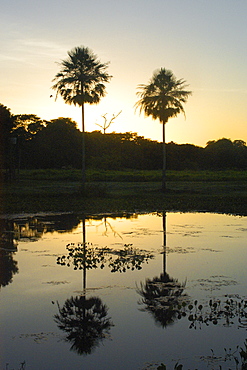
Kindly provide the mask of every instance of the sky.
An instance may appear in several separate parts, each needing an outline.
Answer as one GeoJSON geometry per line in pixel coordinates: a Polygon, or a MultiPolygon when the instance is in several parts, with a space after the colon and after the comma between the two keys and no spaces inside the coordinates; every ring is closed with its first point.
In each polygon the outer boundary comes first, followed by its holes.
{"type": "Polygon", "coordinates": [[[45,120],[55,119],[59,117],[71,117],[81,127],[81,108],[68,105],[60,98],[55,101],[52,81],[59,69],[59,62],[67,58],[67,52],[78,46],[89,47],[102,63],[109,62],[108,73],[113,76],[110,82],[106,84],[107,95],[96,105],[85,105],[85,131],[101,130],[99,126],[104,124],[103,114],[109,121],[115,113],[122,111],[106,132],[135,132],[139,135],[153,140],[162,141],[162,124],[136,112],[134,106],[138,98],[136,94],[139,84],[148,84],[155,70],[162,68],[170,69],[177,78],[186,80],[192,93],[184,107],[186,114],[170,119],[166,125],[166,141],[180,144],[189,143],[204,147],[208,141],[223,138],[247,140],[247,29],[246,25],[247,7],[247,0],[89,0],[41,0],[0,0],[1,7],[0,22],[0,103],[8,107],[12,114],[35,114],[45,120]]]}

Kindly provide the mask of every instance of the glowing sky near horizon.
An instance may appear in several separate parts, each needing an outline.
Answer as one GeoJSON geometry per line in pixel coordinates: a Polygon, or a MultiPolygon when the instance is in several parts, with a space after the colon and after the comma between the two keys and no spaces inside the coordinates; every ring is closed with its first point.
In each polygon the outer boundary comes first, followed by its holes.
{"type": "Polygon", "coordinates": [[[35,114],[46,120],[62,117],[70,117],[77,122],[80,128],[81,116],[80,108],[66,105],[61,98],[56,101],[50,95],[55,93],[51,90],[52,80],[59,69],[58,63],[67,57],[67,52],[76,46],[87,46],[96,54],[102,62],[110,62],[108,71],[113,77],[107,88],[107,94],[97,106],[86,106],[86,130],[91,131],[100,129],[95,123],[103,124],[102,115],[106,113],[108,118],[122,110],[119,116],[106,132],[124,132],[131,131],[153,140],[162,141],[162,129],[160,123],[135,112],[134,105],[137,100],[136,92],[138,84],[147,84],[154,71],[162,67],[172,70],[176,77],[185,79],[193,93],[185,106],[186,120],[183,115],[170,119],[166,126],[166,142],[173,141],[177,143],[191,143],[205,147],[207,141],[219,139],[223,137],[247,141],[247,29],[246,25],[247,7],[247,0],[122,0],[72,0],[68,1],[56,0],[9,0],[1,2],[0,72],[1,76],[0,93],[0,103],[10,108],[12,114],[35,114]]]}

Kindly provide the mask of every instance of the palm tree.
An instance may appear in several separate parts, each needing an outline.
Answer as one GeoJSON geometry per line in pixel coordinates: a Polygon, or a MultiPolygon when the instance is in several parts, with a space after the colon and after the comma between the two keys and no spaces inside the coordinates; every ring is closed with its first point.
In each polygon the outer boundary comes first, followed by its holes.
{"type": "Polygon", "coordinates": [[[141,112],[143,111],[146,116],[150,116],[154,119],[158,119],[163,126],[163,160],[162,183],[162,190],[166,191],[166,159],[165,136],[165,125],[170,117],[175,117],[180,113],[185,113],[182,103],[185,103],[192,92],[185,90],[188,85],[185,85],[186,81],[182,79],[177,80],[172,71],[162,68],[159,70],[155,71],[148,85],[142,84],[138,86],[141,90],[137,92],[137,96],[140,98],[135,105],[141,112]]]}
{"type": "Polygon", "coordinates": [[[184,311],[184,307],[188,301],[188,296],[184,293],[185,283],[181,283],[167,274],[166,269],[166,213],[163,211],[163,253],[163,271],[160,275],[155,277],[152,279],[147,278],[145,282],[140,284],[140,288],[137,288],[137,292],[142,298],[139,304],[143,304],[144,308],[140,310],[151,313],[154,318],[156,323],[160,325],[164,328],[172,324],[181,317],[184,311]]]}
{"type": "Polygon", "coordinates": [[[112,76],[109,75],[106,70],[109,63],[102,63],[98,60],[96,55],[87,47],[76,47],[68,52],[68,58],[59,63],[61,66],[61,70],[56,75],[53,81],[56,82],[52,87],[52,89],[56,90],[56,98],[60,94],[66,103],[80,106],[82,110],[82,188],[85,189],[85,183],[86,179],[85,170],[85,134],[84,111],[84,103],[95,104],[99,103],[100,99],[105,96],[106,92],[104,83],[109,81],[112,76]]]}
{"type": "Polygon", "coordinates": [[[66,334],[65,341],[72,342],[71,349],[80,355],[84,355],[91,354],[94,349],[100,345],[101,341],[110,336],[110,329],[114,325],[108,315],[108,307],[97,297],[92,297],[86,298],[86,294],[81,296],[78,296],[67,299],[61,308],[58,302],[57,302],[59,313],[54,315],[54,320],[58,325],[59,329],[63,330],[66,334]]]}

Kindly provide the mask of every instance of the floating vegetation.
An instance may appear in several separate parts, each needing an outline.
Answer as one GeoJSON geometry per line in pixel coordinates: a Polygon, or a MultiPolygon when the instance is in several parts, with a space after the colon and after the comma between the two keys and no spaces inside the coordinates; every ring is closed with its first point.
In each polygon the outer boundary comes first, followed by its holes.
{"type": "Polygon", "coordinates": [[[200,249],[203,251],[207,251],[215,253],[222,252],[221,250],[217,250],[210,248],[204,248],[200,249]]]}
{"type": "Polygon", "coordinates": [[[57,334],[53,332],[49,332],[45,333],[46,332],[41,332],[39,333],[32,333],[20,334],[19,336],[15,336],[11,338],[14,339],[32,339],[35,343],[40,344],[40,343],[48,340],[49,338],[56,337],[60,338],[61,337],[57,334]]]}
{"type": "Polygon", "coordinates": [[[41,283],[43,284],[56,285],[65,284],[69,284],[69,282],[67,281],[50,281],[46,282],[41,283]]]}
{"type": "Polygon", "coordinates": [[[105,247],[101,248],[95,247],[90,243],[79,243],[77,244],[71,243],[66,246],[69,255],[57,256],[57,264],[64,266],[70,267],[71,265],[74,266],[74,270],[91,269],[95,269],[99,267],[102,269],[106,266],[110,267],[111,272],[125,272],[128,270],[140,270],[144,262],[148,263],[149,258],[150,259],[154,257],[150,252],[143,250],[133,248],[131,244],[125,244],[122,249],[116,249],[105,247]]]}
{"type": "MultiPolygon", "coordinates": [[[[165,251],[167,254],[174,253],[184,254],[189,253],[194,253],[196,252],[195,248],[191,247],[183,248],[178,246],[173,248],[167,247],[166,247],[165,251]]],[[[163,251],[162,253],[164,253],[163,251]]]]}
{"type": "Polygon", "coordinates": [[[207,291],[209,290],[211,291],[215,290],[219,290],[223,287],[229,286],[232,285],[237,285],[238,283],[237,281],[233,280],[226,276],[211,276],[210,278],[206,279],[201,279],[195,280],[198,285],[199,283],[200,288],[207,291]]]}
{"type": "Polygon", "coordinates": [[[238,328],[243,328],[247,329],[247,299],[240,298],[238,299],[227,298],[226,300],[222,301],[218,299],[210,299],[207,305],[198,304],[197,300],[187,306],[186,308],[189,312],[185,314],[190,322],[189,328],[201,329],[203,324],[207,326],[211,323],[215,325],[222,323],[223,325],[228,327],[236,324],[238,328]],[[233,319],[237,319],[237,321],[233,319]]]}
{"type": "MultiPolygon", "coordinates": [[[[228,349],[224,348],[224,355],[216,355],[212,348],[210,355],[204,356],[200,356],[200,361],[207,363],[207,368],[217,370],[223,370],[222,364],[226,365],[229,370],[247,370],[247,338],[243,346],[244,347],[237,346],[235,350],[230,348],[228,349]]],[[[167,366],[163,363],[157,364],[159,363],[151,363],[146,366],[141,370],[168,370],[167,366]]],[[[183,370],[184,368],[180,361],[175,364],[173,370],[183,370]]],[[[199,369],[197,367],[195,370],[199,369]]]]}

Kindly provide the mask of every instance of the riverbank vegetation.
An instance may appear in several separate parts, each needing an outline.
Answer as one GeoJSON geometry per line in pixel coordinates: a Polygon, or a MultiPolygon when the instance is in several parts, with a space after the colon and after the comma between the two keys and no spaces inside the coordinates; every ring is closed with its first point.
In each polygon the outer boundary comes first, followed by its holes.
{"type": "MultiPolygon", "coordinates": [[[[0,123],[2,143],[0,153],[0,162],[5,169],[45,169],[82,168],[82,133],[77,127],[77,123],[68,118],[59,118],[49,121],[45,121],[33,114],[12,115],[9,109],[0,104],[0,123]]],[[[103,133],[99,131],[85,132],[85,160],[86,169],[102,170],[162,170],[163,160],[163,150],[161,142],[151,140],[132,132],[120,133],[103,133]]],[[[172,142],[166,144],[166,170],[227,170],[231,169],[240,170],[247,170],[247,147],[245,141],[240,139],[236,140],[223,138],[207,142],[205,147],[189,144],[179,144],[172,142]]]]}
{"type": "Polygon", "coordinates": [[[204,148],[190,144],[178,144],[171,142],[166,144],[167,174],[167,189],[165,193],[161,192],[162,168],[162,143],[148,139],[131,132],[123,133],[103,133],[99,131],[85,133],[86,189],[82,190],[82,134],[77,127],[77,123],[68,118],[59,118],[47,122],[34,115],[12,115],[9,109],[0,104],[0,125],[2,129],[2,143],[0,152],[1,172],[0,184],[1,213],[36,212],[40,211],[73,212],[91,212],[146,211],[172,210],[183,211],[203,211],[247,214],[247,146],[243,140],[232,140],[224,138],[208,142],[204,148]]]}
{"type": "Polygon", "coordinates": [[[55,212],[98,213],[126,211],[133,212],[174,211],[201,211],[220,212],[247,215],[247,171],[167,171],[167,190],[165,194],[161,191],[161,171],[103,171],[87,170],[86,192],[81,191],[80,181],[81,171],[74,169],[48,169],[46,170],[21,170],[18,177],[13,183],[6,183],[2,188],[1,197],[2,213],[39,212],[55,212]]]}

